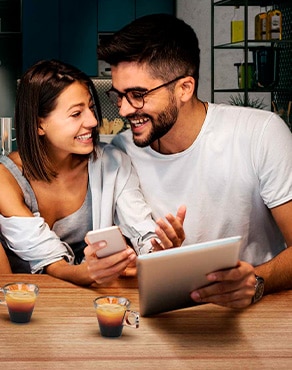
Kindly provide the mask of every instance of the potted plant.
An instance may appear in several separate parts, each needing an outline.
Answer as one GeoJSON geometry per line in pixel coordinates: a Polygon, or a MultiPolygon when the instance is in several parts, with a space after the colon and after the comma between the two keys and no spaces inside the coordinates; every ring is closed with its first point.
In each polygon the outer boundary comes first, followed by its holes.
{"type": "Polygon", "coordinates": [[[268,105],[264,104],[264,98],[260,99],[261,98],[253,98],[251,99],[248,95],[247,100],[247,104],[245,104],[244,98],[242,95],[238,94],[235,96],[231,95],[230,97],[229,104],[233,105],[242,106],[248,106],[253,108],[262,109],[263,109],[268,105]]]}

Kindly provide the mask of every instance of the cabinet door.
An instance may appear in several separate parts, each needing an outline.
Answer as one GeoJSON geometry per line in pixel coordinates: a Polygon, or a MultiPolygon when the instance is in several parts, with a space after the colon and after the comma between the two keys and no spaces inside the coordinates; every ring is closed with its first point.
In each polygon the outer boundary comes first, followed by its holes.
{"type": "Polygon", "coordinates": [[[144,15],[155,13],[162,13],[175,14],[175,0],[122,0],[98,0],[98,28],[99,32],[114,32],[118,30],[135,19],[140,17],[144,15]]]}
{"type": "Polygon", "coordinates": [[[26,0],[22,2],[22,34],[23,56],[23,64],[22,69],[24,71],[34,63],[42,59],[59,58],[59,36],[58,34],[59,14],[58,10],[59,0],[51,0],[49,6],[47,0],[26,0]]]}
{"type": "Polygon", "coordinates": [[[116,0],[98,0],[98,32],[114,32],[118,30],[135,19],[135,0],[122,0],[124,1],[116,0]]]}
{"type": "Polygon", "coordinates": [[[175,0],[147,0],[149,1],[141,0],[136,0],[136,9],[135,14],[136,12],[136,18],[149,14],[158,13],[176,14],[175,13],[175,0]]]}
{"type": "Polygon", "coordinates": [[[58,59],[72,64],[79,68],[89,75],[94,76],[97,72],[96,50],[97,40],[97,5],[96,0],[86,0],[86,7],[83,0],[51,0],[48,6],[47,0],[24,0],[23,5],[23,71],[36,62],[42,59],[58,59]]]}
{"type": "Polygon", "coordinates": [[[59,15],[60,19],[59,28],[59,58],[63,61],[74,65],[90,76],[96,76],[97,72],[97,58],[96,54],[97,36],[97,5],[96,0],[74,0],[61,0],[59,3],[59,15]]]}

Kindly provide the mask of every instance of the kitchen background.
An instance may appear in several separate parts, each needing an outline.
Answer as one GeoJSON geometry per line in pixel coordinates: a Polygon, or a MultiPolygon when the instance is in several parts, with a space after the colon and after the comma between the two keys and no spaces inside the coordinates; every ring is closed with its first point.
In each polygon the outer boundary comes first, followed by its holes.
{"type": "MultiPolygon", "coordinates": [[[[0,0],[0,117],[13,117],[16,82],[24,70],[38,60],[49,58],[56,58],[72,63],[92,77],[101,93],[101,101],[105,118],[111,120],[117,117],[117,113],[107,100],[104,91],[110,87],[111,82],[106,65],[98,61],[96,55],[96,46],[99,39],[117,30],[134,19],[145,14],[164,12],[174,14],[183,19],[193,27],[199,38],[201,51],[201,58],[199,96],[203,100],[219,102],[228,102],[232,93],[238,86],[238,69],[235,64],[244,62],[244,49],[213,50],[211,42],[211,26],[213,22],[215,29],[215,44],[230,43],[230,23],[234,15],[234,6],[219,6],[214,9],[214,17],[212,17],[212,0],[64,0],[0,0]],[[218,86],[226,91],[214,94],[211,86],[218,86]],[[212,60],[214,64],[214,73],[212,82],[212,60]]],[[[258,4],[248,7],[248,33],[249,39],[254,39],[254,18],[261,10],[259,3],[274,3],[267,0],[250,0],[248,4],[258,4]]],[[[250,94],[251,98],[262,99],[266,109],[270,109],[273,105],[271,101],[271,92],[262,91],[250,94]]],[[[284,36],[290,40],[290,56],[291,54],[291,0],[277,0],[281,3],[287,3],[290,9],[289,18],[290,27],[284,36]]],[[[286,60],[285,64],[289,71],[288,75],[291,95],[291,58],[286,60]]],[[[246,0],[223,2],[245,4],[246,0]]],[[[244,6],[240,6],[240,16],[243,17],[244,6]]],[[[252,53],[248,52],[248,60],[252,62],[252,53]]]]}

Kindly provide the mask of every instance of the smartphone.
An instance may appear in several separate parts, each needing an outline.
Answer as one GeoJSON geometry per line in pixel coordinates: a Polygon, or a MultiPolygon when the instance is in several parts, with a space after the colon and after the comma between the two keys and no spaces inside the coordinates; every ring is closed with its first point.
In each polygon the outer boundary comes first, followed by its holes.
{"type": "Polygon", "coordinates": [[[97,242],[104,241],[107,243],[107,246],[97,251],[96,254],[98,258],[106,257],[124,250],[127,248],[126,242],[118,226],[112,226],[106,228],[90,231],[86,235],[87,238],[91,245],[97,242]]]}

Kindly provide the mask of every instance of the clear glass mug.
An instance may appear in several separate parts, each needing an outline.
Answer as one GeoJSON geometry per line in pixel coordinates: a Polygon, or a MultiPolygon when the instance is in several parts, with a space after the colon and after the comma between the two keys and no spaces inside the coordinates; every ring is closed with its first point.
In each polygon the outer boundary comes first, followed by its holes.
{"type": "Polygon", "coordinates": [[[0,293],[1,291],[4,295],[4,300],[0,300],[0,304],[6,305],[8,309],[9,315],[11,322],[18,323],[26,323],[30,321],[34,308],[36,299],[39,292],[38,286],[34,284],[21,282],[16,282],[7,284],[0,289],[0,293]]]}
{"type": "Polygon", "coordinates": [[[129,310],[130,302],[127,298],[118,296],[103,296],[97,297],[94,301],[94,305],[101,334],[104,337],[120,337],[124,326],[128,327],[137,328],[139,327],[139,313],[135,311],[129,310]]]}
{"type": "Polygon", "coordinates": [[[12,126],[12,118],[10,117],[0,117],[0,130],[1,150],[1,154],[4,155],[8,155],[12,150],[12,142],[16,140],[15,138],[12,138],[12,130],[14,130],[12,126]]]}

